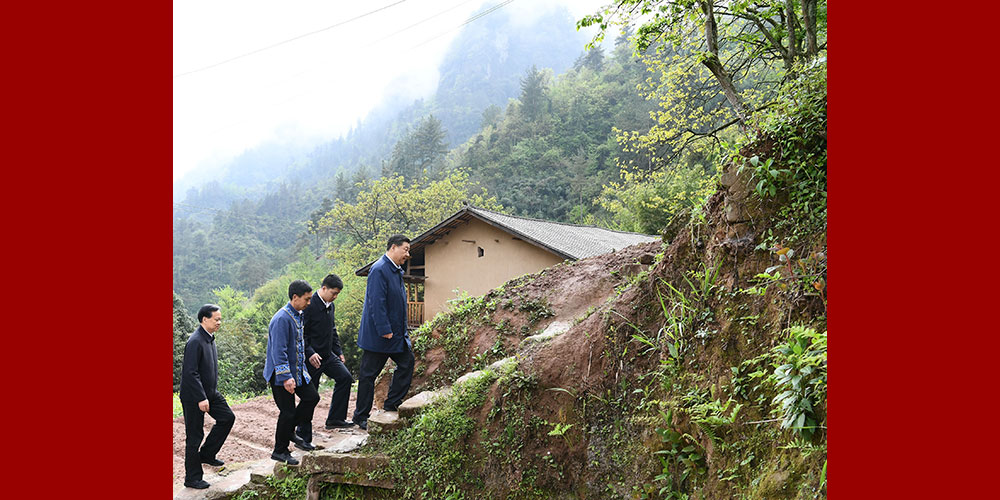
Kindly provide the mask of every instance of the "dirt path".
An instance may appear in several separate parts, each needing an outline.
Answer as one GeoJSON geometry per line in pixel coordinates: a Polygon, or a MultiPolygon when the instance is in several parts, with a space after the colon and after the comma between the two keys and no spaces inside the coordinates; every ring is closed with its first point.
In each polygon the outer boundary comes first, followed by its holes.
{"type": "MultiPolygon", "coordinates": [[[[269,458],[274,445],[274,435],[278,412],[271,395],[266,394],[245,402],[231,406],[236,418],[234,426],[217,457],[228,465],[243,462],[249,462],[269,458]]],[[[328,431],[323,428],[331,402],[332,388],[320,392],[321,399],[314,412],[313,419],[314,445],[321,446],[339,441],[345,432],[352,433],[364,432],[355,427],[350,431],[328,431]]],[[[183,489],[185,434],[183,417],[173,418],[173,478],[175,494],[183,489]]],[[[347,416],[349,421],[355,407],[356,392],[351,392],[347,416]]],[[[210,417],[205,418],[205,435],[207,435],[215,421],[210,417]]],[[[203,465],[207,477],[215,468],[203,465]]],[[[295,456],[301,453],[296,447],[289,446],[295,456]]]]}

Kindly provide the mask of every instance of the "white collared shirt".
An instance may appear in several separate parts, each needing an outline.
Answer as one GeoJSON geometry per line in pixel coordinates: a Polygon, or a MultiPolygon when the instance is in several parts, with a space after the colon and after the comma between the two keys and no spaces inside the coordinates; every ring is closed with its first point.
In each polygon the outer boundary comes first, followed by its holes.
{"type": "Polygon", "coordinates": [[[325,301],[320,293],[316,292],[318,293],[316,294],[321,300],[323,302],[326,309],[329,309],[332,303],[333,302],[329,302],[325,301]]]}
{"type": "Polygon", "coordinates": [[[397,269],[402,270],[401,266],[395,263],[393,259],[390,257],[389,257],[387,253],[385,255],[386,257],[397,269]]]}

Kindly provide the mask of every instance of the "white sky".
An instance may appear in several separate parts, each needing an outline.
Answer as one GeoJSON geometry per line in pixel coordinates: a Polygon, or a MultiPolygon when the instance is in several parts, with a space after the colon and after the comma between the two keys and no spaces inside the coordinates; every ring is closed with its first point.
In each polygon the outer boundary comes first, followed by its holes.
{"type": "MultiPolygon", "coordinates": [[[[390,83],[401,77],[394,91],[406,91],[414,98],[430,94],[438,83],[437,67],[460,27],[480,6],[491,7],[506,0],[371,0],[367,2],[302,0],[287,2],[256,0],[174,0],[174,61],[173,65],[174,141],[173,176],[174,182],[190,170],[226,160],[265,140],[308,143],[335,138],[346,132],[384,97],[390,83]],[[333,26],[373,11],[378,11],[339,26],[333,26]]],[[[576,19],[595,11],[609,0],[516,0],[500,8],[517,19],[531,19],[556,4],[565,4],[576,19]]]]}

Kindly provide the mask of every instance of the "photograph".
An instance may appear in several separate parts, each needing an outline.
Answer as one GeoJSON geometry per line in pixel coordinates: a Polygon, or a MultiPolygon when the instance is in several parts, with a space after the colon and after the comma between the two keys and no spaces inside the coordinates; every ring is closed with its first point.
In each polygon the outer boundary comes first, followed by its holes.
{"type": "Polygon", "coordinates": [[[825,499],[827,495],[827,2],[815,0],[714,1],[620,0],[384,0],[377,2],[174,1],[172,79],[173,499],[825,499]]]}

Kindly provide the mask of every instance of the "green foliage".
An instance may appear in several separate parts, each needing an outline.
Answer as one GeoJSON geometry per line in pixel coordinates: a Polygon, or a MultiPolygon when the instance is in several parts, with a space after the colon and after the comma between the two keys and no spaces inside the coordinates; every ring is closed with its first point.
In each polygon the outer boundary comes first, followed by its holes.
{"type": "Polygon", "coordinates": [[[826,372],[827,348],[827,332],[818,333],[813,329],[800,326],[794,326],[788,330],[788,337],[785,343],[775,347],[772,352],[773,376],[780,392],[772,401],[781,407],[774,410],[782,419],[781,428],[790,429],[797,438],[807,441],[813,437],[820,425],[816,410],[821,404],[825,406],[827,377],[826,372]]]}
{"type": "Polygon", "coordinates": [[[475,436],[476,422],[469,414],[482,406],[489,388],[499,376],[487,370],[481,375],[454,387],[451,394],[434,402],[423,410],[410,426],[388,437],[388,441],[379,443],[379,449],[391,457],[389,469],[377,474],[387,474],[394,482],[411,486],[399,492],[404,498],[442,498],[452,495],[462,496],[463,490],[481,483],[475,468],[470,465],[465,447],[469,445],[467,441],[475,436]]]}
{"type": "MultiPolygon", "coordinates": [[[[219,390],[228,397],[247,398],[266,392],[267,386],[262,374],[266,354],[267,332],[268,323],[275,312],[287,303],[287,286],[294,279],[305,279],[316,289],[323,278],[331,271],[329,262],[323,259],[317,259],[305,248],[299,253],[298,259],[286,266],[281,275],[266,282],[255,291],[252,297],[228,285],[213,291],[214,297],[212,301],[220,306],[223,320],[221,328],[216,334],[219,370],[219,390]]],[[[344,335],[345,330],[341,328],[341,342],[348,360],[348,368],[356,371],[359,355],[355,354],[357,348],[352,341],[353,333],[344,335]]],[[[339,307],[345,295],[338,296],[338,328],[340,323],[341,311],[339,307]]],[[[177,317],[177,301],[175,301],[175,321],[177,317]]],[[[351,290],[345,282],[345,291],[351,290]]],[[[175,329],[175,343],[178,336],[175,329]]]]}
{"type": "Polygon", "coordinates": [[[309,476],[292,473],[287,473],[282,479],[278,479],[276,475],[267,476],[264,483],[276,492],[276,496],[275,500],[300,500],[306,497],[306,490],[309,476]]]}
{"type": "MultiPolygon", "coordinates": [[[[302,239],[304,224],[313,199],[318,204],[321,195],[293,184],[281,183],[272,192],[256,200],[236,200],[226,209],[201,208],[209,202],[190,202],[203,213],[214,214],[210,219],[200,221],[194,218],[175,218],[173,228],[173,290],[183,298],[192,313],[203,304],[213,300],[212,290],[227,285],[248,294],[274,276],[290,261],[294,260],[296,253],[311,242],[302,239]]],[[[207,186],[205,191],[214,191],[207,186]]]]}
{"type": "Polygon", "coordinates": [[[705,474],[707,467],[703,449],[698,441],[690,434],[679,432],[672,425],[673,414],[671,409],[666,413],[660,413],[664,423],[664,427],[657,427],[656,432],[660,437],[664,449],[654,452],[660,460],[662,467],[661,472],[653,480],[665,485],[660,488],[658,493],[663,498],[687,498],[686,494],[690,489],[692,483],[705,474]]]}
{"type": "Polygon", "coordinates": [[[551,76],[549,73],[539,70],[534,64],[521,80],[520,111],[526,121],[535,121],[548,111],[548,100],[547,96],[549,83],[551,76]]]}
{"type": "Polygon", "coordinates": [[[430,321],[426,322],[419,328],[411,333],[414,355],[419,358],[425,355],[427,351],[439,347],[445,350],[444,361],[433,377],[433,382],[442,382],[459,376],[469,371],[481,368],[506,356],[506,350],[503,344],[502,324],[493,322],[489,312],[496,310],[495,299],[499,291],[492,291],[484,296],[470,297],[464,292],[459,292],[455,298],[448,301],[445,310],[439,313],[430,321]],[[497,331],[497,336],[492,347],[474,356],[470,356],[469,347],[473,332],[480,327],[490,327],[497,331]],[[439,331],[438,337],[433,336],[432,331],[439,331]]]}
{"type": "Polygon", "coordinates": [[[351,484],[331,484],[323,487],[320,494],[320,500],[353,500],[394,499],[399,497],[393,490],[360,486],[351,484]]]}
{"type": "Polygon", "coordinates": [[[638,171],[623,167],[620,172],[620,179],[604,185],[596,202],[613,216],[614,227],[619,230],[652,234],[660,233],[676,218],[700,209],[701,206],[715,190],[718,177],[717,173],[708,173],[700,163],[692,166],[681,165],[673,168],[652,172],[638,171]]]}
{"type": "Polygon", "coordinates": [[[724,403],[718,398],[712,399],[701,390],[691,390],[682,397],[683,407],[693,423],[699,426],[706,435],[716,442],[720,449],[725,447],[725,442],[719,439],[719,435],[725,427],[733,425],[743,405],[742,403],[736,403],[731,397],[724,403]]]}
{"type": "MultiPolygon", "coordinates": [[[[773,84],[798,73],[802,64],[820,56],[826,41],[826,2],[813,0],[742,2],[627,0],[613,3],[578,21],[578,27],[597,26],[600,30],[591,45],[600,40],[611,26],[639,27],[634,39],[636,55],[642,57],[651,75],[640,86],[640,92],[649,101],[657,104],[652,127],[632,128],[617,126],[617,138],[623,154],[618,160],[620,181],[605,184],[600,201],[622,230],[659,232],[685,210],[696,211],[715,187],[715,170],[701,166],[712,165],[724,150],[738,151],[729,145],[757,127],[746,127],[754,111],[771,106],[776,98],[786,95],[786,88],[773,84]],[[745,127],[738,131],[730,128],[739,122],[745,127]],[[772,64],[775,59],[784,62],[780,69],[772,64]],[[794,35],[789,37],[788,26],[794,26],[794,35]]],[[[760,159],[762,176],[761,192],[778,192],[778,186],[768,186],[791,167],[775,167],[760,159]]],[[[825,174],[823,196],[813,196],[792,203],[802,209],[822,206],[825,224],[825,174]]],[[[817,182],[817,176],[792,180],[797,183],[817,182]]],[[[790,214],[798,225],[801,213],[790,214]]],[[[825,156],[825,118],[822,124],[825,156]]],[[[794,135],[782,135],[794,141],[794,135]]]]}
{"type": "Polygon", "coordinates": [[[642,64],[631,59],[627,50],[616,50],[612,57],[605,58],[600,48],[588,52],[588,62],[555,78],[547,70],[532,68],[523,73],[520,99],[511,103],[502,115],[491,114],[478,134],[455,150],[453,167],[468,169],[473,179],[492,193],[497,193],[499,202],[518,215],[588,224],[612,225],[613,219],[603,207],[594,204],[602,185],[612,180],[616,170],[613,158],[622,153],[614,138],[613,126],[648,127],[651,105],[635,92],[635,83],[641,78],[642,64]]]}
{"type": "Polygon", "coordinates": [[[621,0],[610,4],[578,21],[578,27],[598,26],[600,29],[588,47],[603,39],[608,28],[617,25],[628,27],[638,25],[638,30],[634,39],[637,52],[642,52],[661,41],[670,46],[677,46],[689,41],[700,41],[707,45],[695,54],[695,60],[706,61],[728,49],[730,73],[739,68],[769,60],[781,60],[787,71],[796,63],[814,56],[826,45],[826,2],[821,0],[767,0],[751,2],[743,0],[734,2],[695,0],[674,1],[660,0],[621,0]]]}
{"type": "Polygon", "coordinates": [[[387,177],[392,174],[402,176],[411,184],[419,183],[438,173],[448,149],[446,141],[447,134],[440,121],[431,114],[420,121],[413,130],[397,142],[393,150],[388,166],[390,171],[382,173],[387,177]]]}
{"type": "Polygon", "coordinates": [[[542,319],[554,316],[554,312],[544,297],[540,297],[537,299],[522,299],[520,305],[518,306],[518,310],[528,313],[528,320],[531,325],[533,325],[542,319]]]}
{"type": "Polygon", "coordinates": [[[554,428],[548,432],[548,436],[562,436],[566,440],[567,444],[570,444],[569,440],[566,436],[566,432],[574,425],[572,424],[546,422],[546,424],[550,425],[554,428]]]}
{"type": "Polygon", "coordinates": [[[173,418],[177,418],[183,416],[183,407],[179,397],[179,393],[174,391],[173,396],[173,418]]]}
{"type": "Polygon", "coordinates": [[[494,197],[487,196],[485,190],[476,188],[469,180],[468,174],[460,171],[453,171],[442,179],[407,186],[402,175],[378,179],[364,184],[353,204],[338,200],[333,208],[320,221],[317,230],[329,229],[347,236],[347,240],[340,243],[335,242],[327,248],[327,255],[348,266],[356,269],[374,260],[385,251],[385,243],[392,234],[401,233],[412,238],[437,224],[460,209],[464,200],[480,207],[493,210],[501,210],[494,197]]]}
{"type": "Polygon", "coordinates": [[[741,168],[752,172],[751,183],[759,197],[787,196],[787,202],[779,209],[764,245],[771,246],[777,243],[775,235],[782,234],[786,243],[792,244],[826,230],[827,202],[827,152],[826,141],[827,119],[826,86],[826,60],[821,58],[803,68],[798,77],[784,85],[778,105],[759,117],[758,132],[746,139],[746,144],[770,144],[766,157],[759,155],[751,156],[741,168]]]}

